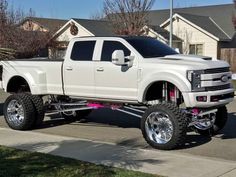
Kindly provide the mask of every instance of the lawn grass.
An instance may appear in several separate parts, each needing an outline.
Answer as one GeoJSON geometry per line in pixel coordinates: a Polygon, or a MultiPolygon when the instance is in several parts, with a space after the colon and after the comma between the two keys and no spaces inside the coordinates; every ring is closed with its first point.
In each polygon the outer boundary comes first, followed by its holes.
{"type": "Polygon", "coordinates": [[[80,161],[67,158],[59,157],[51,155],[39,153],[33,153],[0,146],[0,176],[3,177],[158,177],[158,175],[154,175],[137,172],[116,168],[108,167],[100,165],[97,165],[80,161]]]}

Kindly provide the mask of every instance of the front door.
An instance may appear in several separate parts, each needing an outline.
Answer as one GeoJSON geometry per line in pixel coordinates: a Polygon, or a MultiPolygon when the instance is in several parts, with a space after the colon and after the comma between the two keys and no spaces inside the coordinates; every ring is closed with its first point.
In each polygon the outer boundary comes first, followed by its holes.
{"type": "Polygon", "coordinates": [[[125,66],[118,66],[112,63],[112,53],[116,50],[123,50],[125,54],[125,56],[129,56],[131,55],[131,51],[119,41],[110,41],[108,40],[103,42],[103,44],[100,61],[96,62],[94,67],[95,71],[95,84],[96,88],[95,89],[96,97],[103,98],[105,98],[117,100],[128,100],[132,101],[137,100],[137,64],[135,64],[131,67],[125,66]]]}

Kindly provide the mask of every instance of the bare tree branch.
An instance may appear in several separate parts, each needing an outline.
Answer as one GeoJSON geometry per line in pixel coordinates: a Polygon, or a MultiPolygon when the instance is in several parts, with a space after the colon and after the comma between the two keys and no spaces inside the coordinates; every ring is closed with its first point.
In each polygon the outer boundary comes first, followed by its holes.
{"type": "Polygon", "coordinates": [[[142,34],[141,33],[142,28],[148,23],[146,19],[147,14],[148,12],[152,7],[155,1],[156,0],[104,0],[104,7],[103,9],[104,13],[108,19],[112,24],[117,34],[138,35],[142,34]]]}
{"type": "Polygon", "coordinates": [[[27,14],[22,10],[20,9],[15,9],[13,6],[9,8],[8,4],[6,0],[0,0],[0,49],[1,47],[0,54],[0,60],[3,59],[8,59],[13,57],[22,58],[28,58],[33,57],[38,53],[40,49],[45,48],[48,42],[49,36],[50,34],[48,33],[32,31],[25,31],[19,27],[19,23],[27,16],[31,16],[35,15],[35,14],[31,8],[27,14]]]}
{"type": "Polygon", "coordinates": [[[97,20],[101,20],[105,18],[105,15],[103,11],[97,11],[95,12],[90,15],[90,19],[97,20]]]}

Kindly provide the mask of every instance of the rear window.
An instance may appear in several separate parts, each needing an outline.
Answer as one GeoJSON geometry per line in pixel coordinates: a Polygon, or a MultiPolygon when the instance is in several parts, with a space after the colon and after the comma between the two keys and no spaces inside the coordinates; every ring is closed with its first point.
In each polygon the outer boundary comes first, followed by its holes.
{"type": "Polygon", "coordinates": [[[144,58],[148,58],[163,57],[167,55],[171,55],[178,54],[175,50],[171,48],[167,45],[155,39],[146,37],[140,37],[138,38],[125,38],[127,42],[131,44],[144,58]]]}
{"type": "Polygon", "coordinates": [[[94,50],[95,44],[97,42],[93,41],[77,41],[79,42],[75,42],[72,50],[71,57],[72,60],[81,61],[92,61],[93,57],[94,50]]]}

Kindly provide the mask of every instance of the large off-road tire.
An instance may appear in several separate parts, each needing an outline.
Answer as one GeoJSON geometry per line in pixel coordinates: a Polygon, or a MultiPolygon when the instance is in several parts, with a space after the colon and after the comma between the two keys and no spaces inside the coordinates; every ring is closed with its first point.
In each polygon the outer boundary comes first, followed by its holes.
{"type": "Polygon", "coordinates": [[[216,117],[214,125],[209,129],[205,130],[202,130],[196,129],[196,132],[202,135],[206,136],[210,136],[218,134],[220,130],[222,130],[226,124],[228,119],[228,114],[226,106],[225,106],[218,108],[218,109],[216,113],[216,117]]]}
{"type": "Polygon", "coordinates": [[[93,111],[90,109],[89,110],[85,110],[75,111],[71,114],[63,113],[60,114],[64,117],[62,118],[65,118],[67,120],[80,120],[85,118],[93,111]]]}
{"type": "Polygon", "coordinates": [[[29,95],[27,94],[17,94],[13,95],[10,95],[6,100],[4,104],[4,109],[3,107],[4,115],[5,119],[10,128],[14,129],[15,130],[27,130],[32,129],[34,121],[35,121],[35,109],[32,101],[31,100],[29,95]]]}
{"type": "Polygon", "coordinates": [[[164,150],[169,150],[174,149],[181,145],[182,145],[185,140],[186,135],[187,131],[188,122],[185,114],[180,111],[178,107],[172,104],[168,103],[161,103],[148,108],[142,117],[141,124],[141,128],[143,136],[147,142],[148,144],[157,149],[164,150]]]}
{"type": "Polygon", "coordinates": [[[43,122],[45,114],[45,112],[43,100],[40,96],[34,95],[30,95],[30,98],[33,103],[35,111],[35,120],[33,124],[34,127],[39,127],[43,122]]]}

